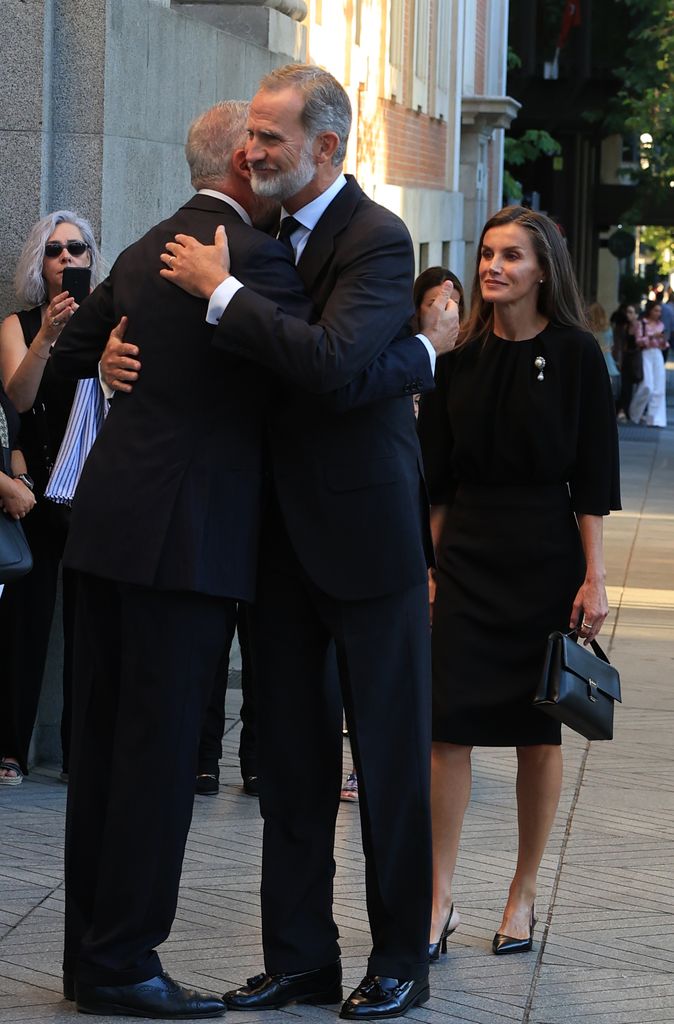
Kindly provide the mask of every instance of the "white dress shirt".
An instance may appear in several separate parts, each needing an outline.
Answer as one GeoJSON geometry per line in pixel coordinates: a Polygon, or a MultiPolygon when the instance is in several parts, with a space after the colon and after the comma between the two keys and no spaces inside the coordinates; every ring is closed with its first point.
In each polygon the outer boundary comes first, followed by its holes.
{"type": "MultiPolygon", "coordinates": [[[[295,255],[295,264],[299,262],[312,231],[331,202],[347,183],[345,175],[341,173],[326,190],[309,203],[292,215],[299,224],[289,237],[295,255]]],[[[244,285],[231,275],[217,287],[210,298],[206,319],[210,324],[217,324],[234,295],[244,285]]],[[[435,350],[425,335],[419,333],[415,336],[424,344],[430,359],[432,373],[434,373],[436,360],[435,350]]],[[[281,222],[289,215],[282,209],[281,222]]]]}

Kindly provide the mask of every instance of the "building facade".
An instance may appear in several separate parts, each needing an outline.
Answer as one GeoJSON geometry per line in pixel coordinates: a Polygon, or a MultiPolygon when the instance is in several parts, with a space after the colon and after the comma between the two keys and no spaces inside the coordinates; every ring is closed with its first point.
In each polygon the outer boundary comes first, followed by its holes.
{"type": "Polygon", "coordinates": [[[346,165],[372,197],[399,214],[406,223],[415,243],[417,271],[438,263],[449,267],[463,279],[474,258],[474,247],[485,219],[502,205],[503,134],[520,106],[505,95],[508,0],[348,0],[344,3],[312,2],[309,7],[307,57],[330,70],[347,86],[353,105],[355,125],[346,165]]]}

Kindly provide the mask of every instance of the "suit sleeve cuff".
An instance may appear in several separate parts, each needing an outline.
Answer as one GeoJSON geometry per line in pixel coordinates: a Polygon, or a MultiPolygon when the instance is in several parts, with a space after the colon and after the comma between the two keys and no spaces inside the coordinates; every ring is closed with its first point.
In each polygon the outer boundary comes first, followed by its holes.
{"type": "Polygon", "coordinates": [[[217,287],[211,296],[208,307],[206,318],[207,322],[214,325],[218,324],[229,303],[237,291],[244,285],[235,278],[230,276],[217,287]]]}
{"type": "Polygon", "coordinates": [[[427,351],[430,360],[431,374],[434,375],[437,356],[435,351],[432,345],[426,336],[419,332],[416,336],[423,344],[427,351]]]}

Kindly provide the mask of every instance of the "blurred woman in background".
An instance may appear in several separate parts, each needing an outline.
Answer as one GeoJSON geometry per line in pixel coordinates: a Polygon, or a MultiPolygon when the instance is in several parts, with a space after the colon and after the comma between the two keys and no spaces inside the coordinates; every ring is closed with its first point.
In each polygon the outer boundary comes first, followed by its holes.
{"type": "MultiPolygon", "coordinates": [[[[9,315],[0,326],[0,379],[21,417],[20,441],[37,504],[35,510],[25,521],[25,531],[33,554],[34,568],[28,575],[8,586],[0,606],[0,640],[3,668],[0,684],[0,756],[5,766],[0,772],[0,783],[9,777],[17,785],[28,770],[28,752],[39,700],[56,597],[57,578],[67,532],[71,494],[60,494],[53,500],[44,498],[52,472],[61,452],[78,388],[77,416],[69,432],[75,445],[92,442],[93,424],[101,419],[102,407],[97,381],[75,383],[56,376],[49,357],[62,328],[78,307],[73,297],[61,286],[65,267],[89,267],[92,286],[98,282],[100,258],[90,223],[71,211],[59,210],[39,220],[31,230],[22,251],[15,276],[15,289],[18,301],[25,308],[9,315]]],[[[73,599],[71,574],[63,571],[64,705],[61,727],[64,776],[68,770],[73,599]]],[[[72,491],[76,480],[71,472],[68,486],[72,491]]]]}

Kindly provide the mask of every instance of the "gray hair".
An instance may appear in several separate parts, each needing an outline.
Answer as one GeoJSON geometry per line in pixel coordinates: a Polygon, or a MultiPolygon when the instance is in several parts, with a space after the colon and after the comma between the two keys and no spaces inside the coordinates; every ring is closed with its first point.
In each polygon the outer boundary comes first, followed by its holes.
{"type": "Polygon", "coordinates": [[[335,133],[339,140],[338,146],[332,158],[333,165],[337,166],[343,163],[352,121],[352,112],[349,97],[340,83],[328,72],[316,66],[303,64],[289,64],[272,71],[261,80],[260,89],[278,91],[290,87],[297,88],[304,98],[304,106],[301,117],[308,137],[311,141],[320,133],[329,131],[335,133]]]}
{"type": "Polygon", "coordinates": [[[249,104],[242,101],[222,101],[199,115],[190,125],[185,148],[185,154],[190,169],[192,186],[197,189],[212,186],[222,182],[230,171],[232,154],[236,149],[245,146],[246,126],[249,104]]]}
{"type": "Polygon", "coordinates": [[[14,280],[14,286],[17,297],[22,304],[33,306],[42,304],[47,298],[46,288],[43,273],[46,243],[59,224],[68,223],[78,228],[83,239],[89,246],[91,275],[91,284],[95,287],[102,275],[101,259],[91,226],[87,220],[70,210],[58,210],[38,220],[31,229],[19,257],[14,280]]]}

